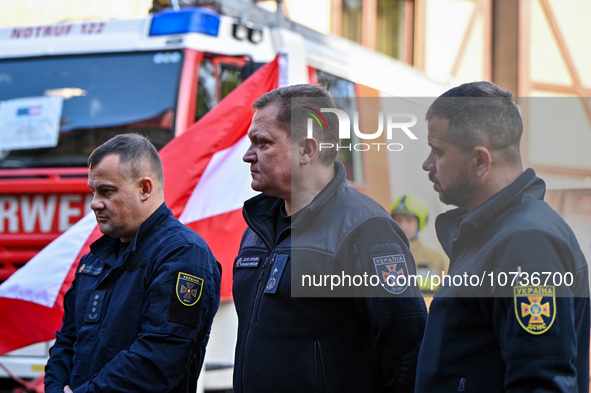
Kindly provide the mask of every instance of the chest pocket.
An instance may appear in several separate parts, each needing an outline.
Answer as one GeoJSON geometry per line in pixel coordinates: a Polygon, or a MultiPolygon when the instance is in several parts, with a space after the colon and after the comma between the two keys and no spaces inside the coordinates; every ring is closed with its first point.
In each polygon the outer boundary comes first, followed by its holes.
{"type": "Polygon", "coordinates": [[[149,286],[142,269],[131,271],[124,269],[118,269],[111,272],[101,283],[98,290],[93,292],[90,300],[93,305],[92,297],[104,290],[105,295],[100,317],[100,325],[97,336],[100,343],[108,353],[114,354],[126,349],[136,340],[142,328],[141,323],[149,300],[151,307],[156,307],[158,302],[167,302],[169,298],[153,298],[148,300],[146,290],[149,286]]]}

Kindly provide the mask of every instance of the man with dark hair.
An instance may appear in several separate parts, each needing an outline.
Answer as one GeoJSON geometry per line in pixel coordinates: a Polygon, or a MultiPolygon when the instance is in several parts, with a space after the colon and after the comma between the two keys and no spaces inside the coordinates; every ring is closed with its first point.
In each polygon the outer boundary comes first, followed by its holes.
{"type": "Polygon", "coordinates": [[[374,201],[348,186],[343,165],[335,160],[336,150],[321,151],[320,142],[338,143],[338,121],[333,114],[320,112],[322,108],[335,108],[333,100],[323,88],[311,85],[296,85],[277,89],[264,95],[253,105],[255,112],[248,134],[251,144],[243,158],[250,166],[253,189],[262,193],[244,203],[243,213],[249,228],[245,231],[234,267],[233,294],[239,322],[234,371],[234,393],[293,392],[413,392],[416,360],[426,317],[426,308],[418,287],[407,285],[379,288],[380,297],[353,297],[363,291],[339,291],[339,297],[318,297],[314,290],[308,298],[301,282],[301,272],[310,269],[325,277],[331,274],[352,274],[358,268],[375,276],[379,263],[381,277],[399,273],[403,277],[416,271],[403,233],[386,211],[374,201]],[[316,114],[311,137],[307,134],[310,114],[316,114]],[[303,290],[302,297],[291,295],[303,290]]]}
{"type": "MultiPolygon", "coordinates": [[[[335,104],[329,93],[324,89],[316,85],[304,84],[291,86],[285,89],[277,89],[267,93],[260,97],[252,106],[254,110],[261,109],[272,104],[276,106],[277,112],[275,120],[278,127],[284,130],[292,130],[286,134],[291,139],[303,139],[307,134],[307,121],[311,108],[305,105],[299,106],[292,111],[292,97],[298,97],[302,98],[301,102],[304,103],[308,100],[320,108],[335,108],[335,104]]],[[[335,116],[327,116],[322,119],[326,122],[326,130],[316,133],[315,137],[319,143],[330,143],[335,145],[339,142],[338,129],[338,118],[335,116]]],[[[323,149],[319,151],[322,164],[332,169],[338,153],[337,149],[323,149]]]]}
{"type": "Polygon", "coordinates": [[[449,275],[432,301],[417,371],[417,392],[477,391],[482,392],[586,392],[589,387],[589,351],[590,311],[587,264],[575,237],[568,225],[544,202],[545,184],[531,169],[523,170],[519,150],[522,127],[521,117],[510,93],[488,82],[473,82],[451,89],[433,102],[427,113],[430,153],[423,165],[442,202],[459,207],[437,216],[436,228],[439,239],[450,260],[449,275]]]}
{"type": "Polygon", "coordinates": [[[162,163],[155,148],[145,137],[135,134],[117,135],[94,150],[88,160],[89,169],[88,184],[93,192],[91,206],[103,236],[91,245],[91,251],[81,259],[73,284],[64,299],[64,319],[46,367],[45,392],[176,392],[195,393],[213,318],[218,307],[220,292],[220,266],[201,237],[175,219],[164,202],[164,183],[162,163]]]}

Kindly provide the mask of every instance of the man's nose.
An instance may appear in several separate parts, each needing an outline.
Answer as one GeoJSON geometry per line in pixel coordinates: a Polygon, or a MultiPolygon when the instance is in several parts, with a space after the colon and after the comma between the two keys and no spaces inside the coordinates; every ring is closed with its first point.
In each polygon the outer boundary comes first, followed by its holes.
{"type": "Polygon", "coordinates": [[[92,199],[90,204],[90,208],[94,211],[100,210],[104,208],[104,204],[97,195],[94,195],[92,199]]]}
{"type": "Polygon", "coordinates": [[[424,171],[431,172],[433,167],[433,163],[432,154],[430,153],[425,160],[422,165],[422,168],[424,171]]]}
{"type": "Polygon", "coordinates": [[[251,163],[255,161],[256,160],[256,156],[254,152],[253,146],[252,143],[244,154],[242,159],[243,159],[244,162],[251,163]]]}

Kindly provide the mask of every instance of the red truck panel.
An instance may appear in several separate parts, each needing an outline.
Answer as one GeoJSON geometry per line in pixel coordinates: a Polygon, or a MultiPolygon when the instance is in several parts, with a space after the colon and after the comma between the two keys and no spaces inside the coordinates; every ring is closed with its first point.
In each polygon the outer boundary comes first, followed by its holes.
{"type": "Polygon", "coordinates": [[[81,218],[88,212],[92,195],[87,185],[87,168],[44,168],[40,169],[16,169],[0,170],[0,281],[4,280],[27,262],[38,252],[81,218]]]}

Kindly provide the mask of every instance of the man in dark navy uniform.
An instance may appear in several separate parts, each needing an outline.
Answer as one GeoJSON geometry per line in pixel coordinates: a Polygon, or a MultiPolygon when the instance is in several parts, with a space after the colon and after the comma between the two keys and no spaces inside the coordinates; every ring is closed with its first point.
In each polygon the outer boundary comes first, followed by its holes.
{"type": "Polygon", "coordinates": [[[590,312],[587,264],[571,228],[543,201],[546,184],[531,169],[523,170],[518,146],[523,129],[521,117],[510,93],[488,82],[473,82],[453,88],[434,101],[427,113],[430,153],[423,165],[442,202],[459,207],[437,216],[436,229],[440,242],[450,259],[449,275],[433,299],[418,363],[416,392],[587,392],[589,387],[589,350],[590,312]]]}
{"type": "Polygon", "coordinates": [[[144,137],[134,134],[117,135],[94,150],[88,159],[89,169],[88,184],[94,193],[91,206],[103,236],[91,245],[91,251],[81,259],[73,284],[64,299],[64,319],[46,367],[45,392],[170,392],[195,393],[213,317],[218,307],[220,292],[220,267],[202,238],[175,219],[164,202],[164,183],[162,163],[154,146],[144,137]]]}
{"type": "Polygon", "coordinates": [[[385,209],[369,198],[348,186],[343,165],[336,160],[336,149],[320,149],[320,143],[338,143],[338,123],[335,115],[318,117],[324,128],[314,128],[313,137],[306,134],[306,118],[324,108],[335,108],[333,100],[323,88],[311,85],[295,85],[275,90],[264,95],[254,103],[255,113],[248,134],[251,144],[243,158],[250,166],[253,189],[262,193],[244,203],[243,213],[249,228],[245,231],[234,267],[233,295],[238,317],[238,332],[234,372],[234,393],[318,392],[412,392],[418,351],[426,317],[426,308],[418,286],[403,285],[380,286],[385,277],[403,277],[416,271],[405,235],[385,209]],[[303,273],[316,273],[314,277],[355,277],[359,281],[362,272],[374,278],[376,297],[357,297],[355,291],[339,291],[339,296],[314,291],[302,284],[303,273]]]}

